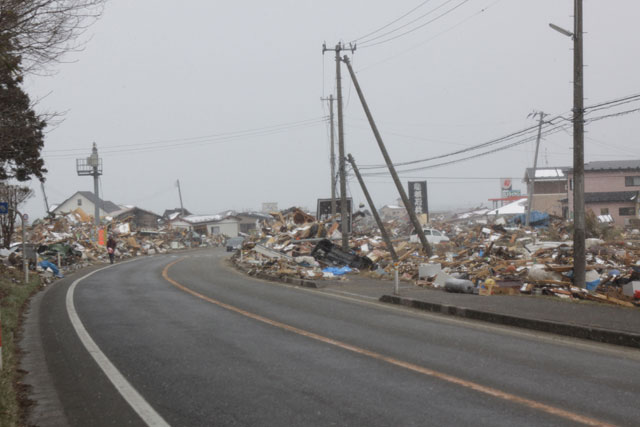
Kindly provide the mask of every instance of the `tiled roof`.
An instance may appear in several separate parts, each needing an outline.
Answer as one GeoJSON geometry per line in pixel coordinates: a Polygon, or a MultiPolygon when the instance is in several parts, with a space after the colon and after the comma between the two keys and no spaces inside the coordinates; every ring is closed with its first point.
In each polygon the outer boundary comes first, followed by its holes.
{"type": "Polygon", "coordinates": [[[640,169],[640,160],[617,160],[613,161],[596,161],[585,163],[584,167],[585,171],[612,170],[621,170],[636,169],[640,169]]]}
{"type": "Polygon", "coordinates": [[[631,202],[636,200],[638,195],[638,191],[624,191],[620,192],[604,192],[584,193],[585,203],[601,203],[624,202],[631,202]]]}

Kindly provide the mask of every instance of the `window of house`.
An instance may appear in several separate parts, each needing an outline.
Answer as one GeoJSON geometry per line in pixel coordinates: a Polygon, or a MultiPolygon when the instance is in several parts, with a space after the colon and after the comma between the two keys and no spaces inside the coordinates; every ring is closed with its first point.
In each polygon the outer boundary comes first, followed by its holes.
{"type": "Polygon", "coordinates": [[[569,190],[572,191],[573,191],[573,179],[570,179],[569,182],[569,190]]]}
{"type": "Polygon", "coordinates": [[[212,233],[210,234],[216,235],[220,234],[220,227],[218,226],[212,226],[210,232],[212,233]]]}
{"type": "Polygon", "coordinates": [[[601,208],[600,211],[600,215],[608,215],[609,213],[609,209],[607,208],[601,208]]]}
{"type": "Polygon", "coordinates": [[[635,216],[635,207],[623,207],[619,208],[619,215],[622,216],[635,216]]]}
{"type": "Polygon", "coordinates": [[[625,178],[625,186],[640,186],[640,176],[628,176],[626,177],[625,178]]]}
{"type": "Polygon", "coordinates": [[[80,199],[77,199],[77,206],[82,206],[82,199],[78,198],[80,199]]]}

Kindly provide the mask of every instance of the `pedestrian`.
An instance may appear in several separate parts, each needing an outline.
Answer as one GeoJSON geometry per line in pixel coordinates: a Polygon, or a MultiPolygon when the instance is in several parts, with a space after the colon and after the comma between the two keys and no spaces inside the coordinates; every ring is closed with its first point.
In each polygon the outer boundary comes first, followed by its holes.
{"type": "Polygon", "coordinates": [[[111,234],[108,238],[107,244],[106,244],[110,262],[112,265],[114,262],[115,254],[116,242],[111,234]]]}

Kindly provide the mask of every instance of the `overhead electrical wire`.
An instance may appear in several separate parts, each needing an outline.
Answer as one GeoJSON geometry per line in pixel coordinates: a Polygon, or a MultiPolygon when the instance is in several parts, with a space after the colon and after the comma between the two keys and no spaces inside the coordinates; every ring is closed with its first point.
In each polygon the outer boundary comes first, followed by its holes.
{"type": "MultiPolygon", "coordinates": [[[[454,156],[500,144],[510,141],[536,131],[539,125],[534,125],[492,140],[448,153],[427,158],[397,163],[393,164],[396,167],[406,166],[419,163],[425,163],[431,161],[454,156]]],[[[615,99],[585,107],[585,110],[596,111],[612,108],[632,102],[640,101],[640,94],[615,99]]],[[[586,119],[585,124],[596,121],[602,120],[607,118],[616,117],[640,111],[640,108],[628,110],[586,119]]],[[[563,113],[546,120],[541,129],[544,136],[551,126],[555,126],[557,120],[563,120],[571,123],[573,121],[564,117],[563,113]]],[[[518,145],[529,141],[536,138],[532,135],[523,140],[487,152],[481,155],[488,154],[518,145]]],[[[360,169],[364,170],[383,169],[388,166],[384,164],[376,165],[361,165],[360,169]]],[[[440,166],[451,163],[446,162],[434,166],[440,166]]],[[[552,128],[562,130],[564,126],[552,128]]],[[[460,160],[467,160],[475,156],[471,156],[460,160]]]]}
{"type": "Polygon", "coordinates": [[[409,48],[394,54],[376,62],[370,64],[357,70],[357,73],[361,72],[387,62],[397,57],[416,49],[425,44],[432,41],[437,38],[461,26],[477,16],[483,13],[493,6],[503,0],[495,0],[495,1],[484,7],[472,15],[471,15],[457,23],[435,34],[431,37],[416,44],[409,48]]]}
{"type": "MultiPolygon", "coordinates": [[[[524,139],[513,142],[505,146],[498,147],[491,150],[466,157],[436,164],[401,170],[397,170],[398,175],[408,172],[412,172],[425,170],[452,164],[484,156],[508,149],[531,141],[535,139],[538,135],[533,135],[524,139]]],[[[561,131],[570,125],[563,124],[542,132],[542,136],[547,136],[561,131]]],[[[389,174],[388,170],[383,172],[371,172],[361,174],[364,176],[383,176],[389,174]]]]}
{"type": "Polygon", "coordinates": [[[362,44],[366,44],[374,41],[394,33],[403,29],[413,24],[427,16],[435,12],[447,4],[455,0],[446,0],[445,2],[412,20],[398,27],[384,33],[371,38],[367,39],[367,37],[363,37],[357,40],[362,44]]]}
{"type": "MultiPolygon", "coordinates": [[[[411,29],[401,33],[394,36],[374,43],[370,43],[372,40],[363,42],[364,46],[359,46],[360,49],[367,48],[383,44],[399,38],[416,31],[440,19],[454,11],[471,0],[462,0],[460,3],[442,13],[434,18],[411,29]]],[[[452,0],[448,0],[445,4],[452,0]]]]}
{"type": "MultiPolygon", "coordinates": [[[[315,126],[326,122],[328,118],[324,117],[305,120],[238,131],[192,137],[161,140],[135,144],[115,145],[105,146],[101,150],[100,154],[113,154],[137,152],[156,151],[166,149],[177,148],[192,145],[217,144],[240,139],[271,135],[288,131],[295,129],[315,126]]],[[[87,149],[61,149],[59,150],[44,150],[43,155],[48,158],[68,158],[78,154],[78,152],[85,152],[87,149]]]]}
{"type": "Polygon", "coordinates": [[[381,31],[385,29],[406,17],[432,0],[425,0],[401,16],[392,21],[385,25],[371,32],[352,40],[352,44],[353,43],[357,42],[381,31]]]}

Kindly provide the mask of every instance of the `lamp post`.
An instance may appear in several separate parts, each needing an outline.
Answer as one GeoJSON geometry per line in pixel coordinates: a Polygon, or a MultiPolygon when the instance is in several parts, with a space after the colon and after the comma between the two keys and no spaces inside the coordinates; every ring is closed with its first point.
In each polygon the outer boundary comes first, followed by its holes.
{"type": "Polygon", "coordinates": [[[584,194],[584,97],[583,74],[583,29],[582,18],[583,4],[582,0],[574,0],[574,29],[573,33],[552,24],[548,24],[551,28],[573,39],[574,45],[574,62],[573,97],[574,101],[573,114],[573,187],[574,229],[573,237],[574,263],[574,286],[585,287],[586,264],[585,243],[585,217],[584,194]]]}

